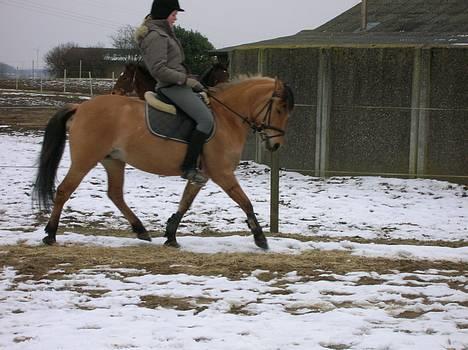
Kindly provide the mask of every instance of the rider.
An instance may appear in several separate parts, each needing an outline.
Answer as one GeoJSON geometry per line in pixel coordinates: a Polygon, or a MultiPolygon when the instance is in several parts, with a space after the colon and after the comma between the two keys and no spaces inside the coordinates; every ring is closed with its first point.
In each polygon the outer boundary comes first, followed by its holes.
{"type": "Polygon", "coordinates": [[[185,11],[180,8],[178,0],[154,0],[152,6],[150,15],[146,17],[141,27],[137,30],[136,37],[144,61],[152,75],[158,82],[156,88],[158,92],[168,98],[196,122],[196,127],[190,138],[187,153],[181,167],[182,177],[196,183],[203,184],[208,180],[197,166],[197,161],[206,140],[213,127],[213,116],[210,110],[202,101],[196,93],[204,90],[204,86],[196,80],[188,76],[188,72],[184,65],[185,55],[180,42],[177,38],[173,28],[178,12],[185,11]]]}

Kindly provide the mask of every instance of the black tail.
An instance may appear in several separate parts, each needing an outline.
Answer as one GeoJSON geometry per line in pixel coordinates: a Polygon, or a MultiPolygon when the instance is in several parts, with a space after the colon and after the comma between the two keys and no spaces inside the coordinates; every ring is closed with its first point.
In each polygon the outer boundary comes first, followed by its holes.
{"type": "Polygon", "coordinates": [[[66,139],[66,124],[76,111],[76,107],[72,105],[68,105],[59,110],[50,120],[46,127],[39,160],[38,170],[33,190],[32,200],[38,205],[40,209],[44,209],[49,210],[52,203],[55,191],[55,180],[58,167],[64,151],[66,139]]]}

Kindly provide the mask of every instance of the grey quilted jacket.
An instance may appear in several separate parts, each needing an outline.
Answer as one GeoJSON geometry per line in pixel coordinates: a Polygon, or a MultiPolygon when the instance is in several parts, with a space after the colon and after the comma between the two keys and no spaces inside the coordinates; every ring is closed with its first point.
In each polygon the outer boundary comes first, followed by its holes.
{"type": "Polygon", "coordinates": [[[148,17],[141,26],[137,29],[135,37],[139,46],[144,62],[154,78],[158,81],[157,88],[173,85],[185,85],[187,78],[187,71],[183,64],[185,57],[182,47],[173,30],[169,25],[167,20],[154,20],[148,17]]]}

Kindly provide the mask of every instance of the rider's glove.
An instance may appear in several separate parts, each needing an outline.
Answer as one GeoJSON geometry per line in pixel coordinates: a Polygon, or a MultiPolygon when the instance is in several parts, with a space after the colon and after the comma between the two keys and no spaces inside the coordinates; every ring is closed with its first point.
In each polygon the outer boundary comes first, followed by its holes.
{"type": "Polygon", "coordinates": [[[204,86],[198,81],[195,79],[191,78],[187,78],[186,85],[190,87],[191,87],[194,92],[201,92],[205,90],[204,86]]]}

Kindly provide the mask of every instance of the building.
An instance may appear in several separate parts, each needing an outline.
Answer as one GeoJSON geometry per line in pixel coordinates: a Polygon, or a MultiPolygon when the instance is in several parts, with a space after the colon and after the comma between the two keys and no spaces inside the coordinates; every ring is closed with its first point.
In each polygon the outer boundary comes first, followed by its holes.
{"type": "Polygon", "coordinates": [[[119,75],[125,68],[125,64],[132,61],[137,61],[139,58],[139,53],[132,50],[119,49],[113,48],[90,48],[74,47],[69,49],[64,59],[66,63],[68,77],[88,77],[90,73],[93,78],[111,78],[119,75]]]}
{"type": "MultiPolygon", "coordinates": [[[[314,30],[304,30],[295,35],[218,50],[218,55],[229,57],[232,76],[242,73],[258,73],[281,78],[294,88],[296,99],[296,108],[287,133],[288,141],[280,156],[281,167],[309,172],[318,176],[347,175],[373,175],[440,178],[468,184],[468,0],[367,0],[314,30]]],[[[267,163],[268,157],[260,148],[255,140],[251,140],[244,156],[267,163]]]]}

